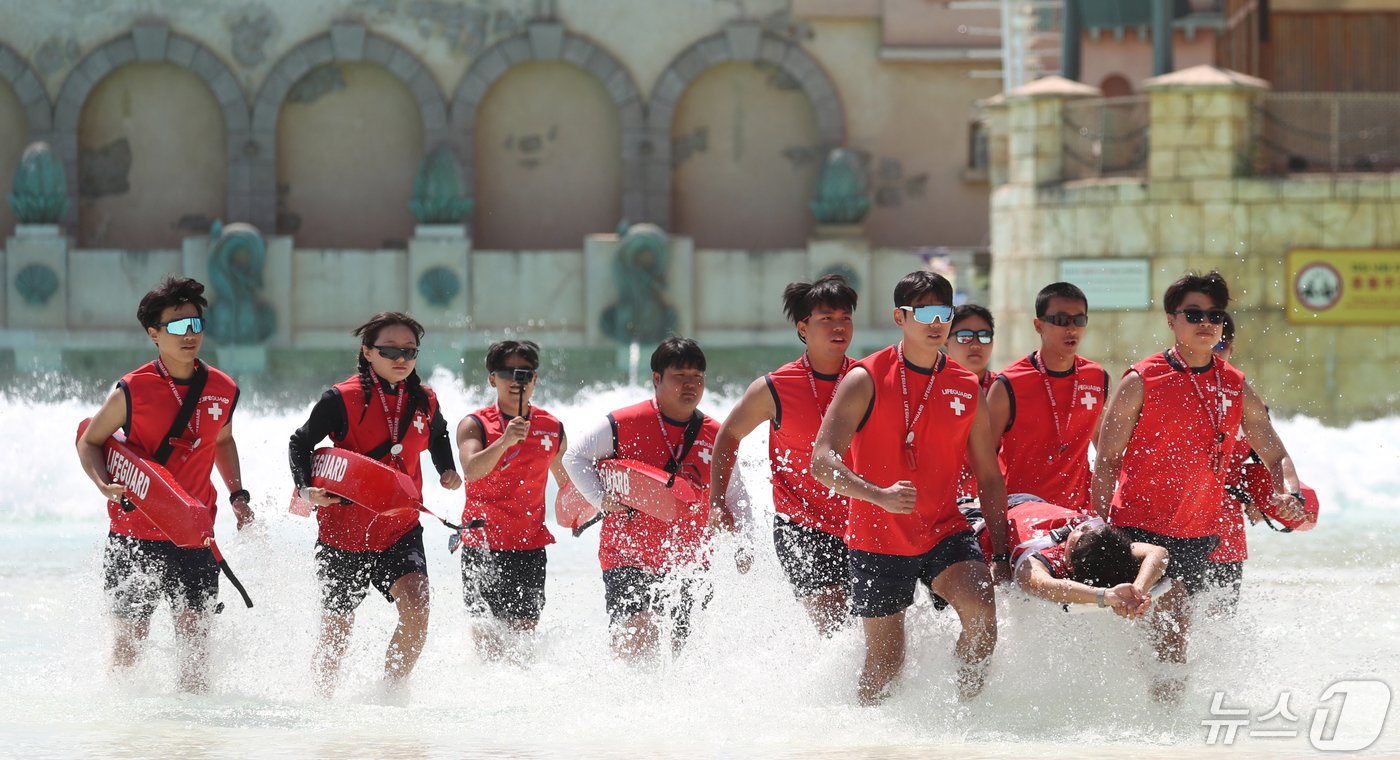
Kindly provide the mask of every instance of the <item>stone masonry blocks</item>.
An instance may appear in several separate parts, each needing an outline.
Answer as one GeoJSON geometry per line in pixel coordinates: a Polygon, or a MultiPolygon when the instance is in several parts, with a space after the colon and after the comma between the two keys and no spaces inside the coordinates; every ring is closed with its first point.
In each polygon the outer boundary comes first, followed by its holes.
{"type": "Polygon", "coordinates": [[[28,68],[27,63],[6,46],[0,43],[0,79],[11,81],[18,77],[20,73],[28,68]]]}
{"type": "Polygon", "coordinates": [[[143,61],[160,61],[165,60],[168,43],[170,36],[169,27],[162,23],[139,23],[133,27],[131,35],[135,45],[136,59],[143,61]]]}
{"type": "Polygon", "coordinates": [[[300,47],[312,69],[319,66],[336,60],[329,31],[304,43],[300,47]]]}
{"type": "Polygon", "coordinates": [[[198,45],[191,40],[177,35],[170,37],[166,45],[165,60],[175,64],[188,68],[192,62],[198,45]]]}
{"type": "Polygon", "coordinates": [[[761,39],[757,56],[757,60],[777,65],[781,63],[786,55],[791,43],[772,35],[764,35],[761,39]]]}
{"type": "Polygon", "coordinates": [[[394,44],[383,38],[376,35],[367,34],[363,44],[363,60],[379,63],[381,65],[386,65],[396,48],[394,44]]]}
{"type": "Polygon", "coordinates": [[[565,31],[563,25],[556,22],[536,22],[530,24],[527,29],[532,58],[546,61],[558,60],[562,52],[565,31]]]}
{"type": "Polygon", "coordinates": [[[103,46],[102,51],[109,63],[109,72],[134,61],[138,60],[136,45],[131,36],[116,39],[103,46]]]}
{"type": "Polygon", "coordinates": [[[561,54],[562,60],[586,69],[588,61],[600,50],[594,45],[581,37],[565,33],[561,54]]]}
{"type": "Polygon", "coordinates": [[[472,67],[476,73],[489,82],[493,82],[509,68],[509,63],[497,46],[492,48],[482,55],[472,67]]]}
{"type": "Polygon", "coordinates": [[[532,49],[528,38],[521,36],[517,36],[508,39],[497,45],[497,49],[511,66],[528,61],[532,58],[532,49]]]}
{"type": "Polygon", "coordinates": [[[758,24],[750,22],[729,24],[724,30],[731,59],[738,61],[751,61],[757,59],[763,29],[758,24]]]}
{"type": "Polygon", "coordinates": [[[356,61],[364,59],[367,31],[363,24],[355,23],[342,23],[333,23],[330,32],[330,39],[333,56],[336,60],[349,61],[356,61]]]}

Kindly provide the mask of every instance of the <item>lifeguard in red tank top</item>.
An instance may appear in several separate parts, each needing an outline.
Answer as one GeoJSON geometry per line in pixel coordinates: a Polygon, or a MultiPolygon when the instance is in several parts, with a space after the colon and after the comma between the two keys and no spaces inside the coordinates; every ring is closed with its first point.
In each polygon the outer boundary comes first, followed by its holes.
{"type": "MultiPolygon", "coordinates": [[[[420,459],[430,442],[430,423],[438,408],[435,393],[425,385],[421,387],[427,398],[427,409],[412,401],[404,383],[400,383],[396,393],[385,392],[383,381],[377,378],[367,397],[359,377],[355,376],[335,385],[345,409],[347,429],[343,439],[330,436],[335,446],[367,455],[391,440],[391,429],[402,448],[397,454],[387,452],[379,461],[405,472],[422,492],[423,486],[420,459]],[[413,413],[407,415],[411,404],[413,413]]],[[[366,508],[350,505],[322,507],[316,511],[321,542],[333,547],[350,551],[383,551],[418,524],[418,512],[414,510],[380,517],[366,508]]]]}
{"type": "Polygon", "coordinates": [[[956,506],[959,475],[979,398],[978,377],[940,354],[932,374],[905,365],[898,346],[890,346],[858,362],[872,377],[874,392],[870,413],[853,437],[849,450],[852,469],[874,485],[885,487],[902,480],[912,481],[918,493],[914,511],[906,515],[893,514],[874,504],[853,498],[845,541],[850,548],[877,553],[911,556],[926,553],[947,536],[970,527],[956,506]],[[917,445],[911,458],[905,443],[910,430],[917,445]]]}
{"type": "Polygon", "coordinates": [[[1244,375],[1215,357],[1207,370],[1201,373],[1184,366],[1171,350],[1148,357],[1130,368],[1142,377],[1144,395],[1141,413],[1132,437],[1124,453],[1122,468],[1113,501],[1111,522],[1121,527],[1134,527],[1162,535],[1185,538],[1220,535],[1228,530],[1231,520],[1224,493],[1226,467],[1232,458],[1243,413],[1242,394],[1244,375]]]}
{"type": "Polygon", "coordinates": [[[1000,461],[1008,493],[1030,493],[1049,503],[1080,511],[1088,511],[1091,479],[1088,450],[1107,397],[1109,375],[1099,364],[1075,355],[1073,368],[1066,372],[1050,372],[1039,359],[1038,353],[1032,353],[1006,368],[996,379],[1007,387],[1013,415],[1009,429],[1001,433],[1000,461]]]}
{"type": "Polygon", "coordinates": [[[767,374],[766,380],[774,399],[777,415],[770,423],[769,454],[775,512],[794,523],[838,536],[845,535],[850,500],[815,480],[811,473],[811,461],[814,441],[823,416],[833,397],[837,384],[854,362],[846,358],[840,374],[833,376],[814,373],[806,355],[767,374]]]}
{"type": "MultiPolygon", "coordinates": [[[[238,398],[238,386],[226,373],[202,363],[209,375],[190,422],[180,434],[165,467],[188,493],[213,511],[217,510],[217,495],[211,480],[218,434],[229,422],[238,398]]],[[[123,427],[128,443],[148,456],[154,455],[163,443],[191,386],[189,381],[175,381],[157,359],[123,376],[119,382],[127,397],[128,419],[123,427]]],[[[117,503],[109,501],[107,507],[111,533],[147,540],[169,540],[141,511],[124,512],[117,503]]]]}
{"type": "MultiPolygon", "coordinates": [[[[608,514],[602,522],[599,547],[600,567],[604,571],[619,567],[634,567],[659,575],[683,566],[703,563],[702,551],[708,516],[708,505],[698,503],[691,512],[668,524],[639,511],[625,510],[608,514]]],[[[608,417],[614,431],[617,456],[664,468],[683,447],[686,424],[679,421],[663,419],[655,400],[648,400],[612,412],[608,417]]],[[[686,477],[702,488],[710,483],[710,463],[719,423],[702,414],[700,430],[690,450],[679,463],[678,477],[686,477]]]]}
{"type": "MultiPolygon", "coordinates": [[[[545,489],[551,463],[558,452],[563,433],[560,421],[544,410],[531,406],[529,412],[530,431],[526,439],[507,450],[488,476],[466,485],[466,500],[462,518],[463,524],[480,517],[486,520],[485,529],[464,531],[463,545],[494,550],[524,550],[539,549],[556,541],[545,525],[545,489]]],[[[500,439],[511,418],[503,414],[498,405],[493,404],[471,413],[483,433],[483,448],[500,439]]]]}

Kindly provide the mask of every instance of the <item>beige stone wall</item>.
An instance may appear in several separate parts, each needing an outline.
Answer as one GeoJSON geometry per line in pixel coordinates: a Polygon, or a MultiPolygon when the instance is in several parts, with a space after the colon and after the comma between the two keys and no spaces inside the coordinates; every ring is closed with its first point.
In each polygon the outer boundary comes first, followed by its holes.
{"type": "Polygon", "coordinates": [[[390,72],[376,65],[335,63],[314,70],[294,87],[279,116],[277,148],[278,181],[280,198],[278,234],[294,234],[299,247],[322,248],[404,247],[416,222],[408,206],[414,176],[424,156],[423,132],[417,104],[408,89],[390,72]]]}
{"type": "Polygon", "coordinates": [[[870,154],[875,203],[865,222],[865,234],[874,246],[909,247],[932,245],[975,246],[988,244],[988,185],[964,179],[970,131],[974,118],[972,103],[998,93],[999,81],[972,77],[971,71],[988,68],[988,64],[961,62],[883,62],[870,53],[881,45],[880,23],[821,19],[813,21],[815,36],[807,46],[826,68],[840,94],[847,121],[847,144],[870,154]]]}
{"type": "MultiPolygon", "coordinates": [[[[0,195],[8,195],[11,191],[14,174],[22,153],[29,140],[29,129],[21,105],[12,88],[4,82],[0,82],[0,195]]],[[[0,241],[13,234],[16,219],[9,203],[0,198],[0,241]]]]}
{"type": "MultiPolygon", "coordinates": [[[[1160,299],[1166,287],[1184,272],[1218,269],[1231,284],[1231,310],[1238,324],[1237,362],[1278,415],[1302,414],[1336,424],[1395,413],[1400,406],[1400,327],[1292,324],[1285,317],[1289,281],[1284,259],[1291,248],[1400,248],[1400,174],[1302,175],[1279,179],[1240,177],[1234,159],[1252,140],[1246,116],[1259,84],[1222,85],[1220,73],[1201,70],[1170,75],[1177,78],[1152,93],[1152,145],[1147,179],[1084,180],[1070,183],[1018,181],[997,188],[992,197],[993,303],[999,330],[994,366],[1006,364],[1039,345],[1030,324],[1036,291],[1058,278],[1059,262],[1067,258],[1147,258],[1150,262],[1152,303],[1146,311],[1094,311],[1081,353],[1105,364],[1115,376],[1136,360],[1171,344],[1160,299]],[[1179,84],[1192,76],[1218,80],[1206,87],[1179,84]]],[[[1046,153],[1033,150],[1041,132],[1039,120],[1059,121],[1054,99],[1041,98],[1022,108],[1012,99],[1012,160],[1025,162],[1023,178],[1044,175],[1046,153]]]]}
{"type": "Polygon", "coordinates": [[[673,162],[673,225],[678,233],[692,236],[699,247],[767,249],[805,245],[814,222],[807,206],[824,156],[812,107],[803,93],[791,87],[791,80],[769,67],[746,63],[729,63],[713,67],[702,74],[683,95],[672,124],[673,162]]]}
{"type": "Polygon", "coordinates": [[[177,248],[183,237],[208,231],[208,222],[223,215],[226,196],[226,167],[224,127],[218,104],[203,82],[188,70],[166,63],[134,63],[118,69],[97,85],[83,109],[79,124],[80,172],[89,174],[88,193],[78,198],[79,246],[97,248],[177,248]]]}
{"type": "Polygon", "coordinates": [[[483,99],[474,134],[473,243],[480,248],[512,249],[581,248],[586,235],[616,228],[620,218],[621,162],[621,129],[617,110],[600,81],[583,70],[566,63],[526,63],[508,70],[483,99]]]}

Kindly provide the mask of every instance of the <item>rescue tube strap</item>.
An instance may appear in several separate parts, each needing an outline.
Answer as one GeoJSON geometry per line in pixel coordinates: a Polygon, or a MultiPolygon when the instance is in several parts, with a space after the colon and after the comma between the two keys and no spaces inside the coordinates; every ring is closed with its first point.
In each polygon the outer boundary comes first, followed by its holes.
{"type": "Polygon", "coordinates": [[[189,389],[171,426],[160,446],[150,459],[164,467],[173,452],[174,447],[173,440],[182,436],[195,412],[208,378],[208,371],[204,362],[199,362],[195,370],[189,389]]]}
{"type": "Polygon", "coordinates": [[[229,581],[240,594],[247,608],[251,608],[254,606],[249,594],[230,568],[226,561],[219,559],[218,566],[229,581]]]}

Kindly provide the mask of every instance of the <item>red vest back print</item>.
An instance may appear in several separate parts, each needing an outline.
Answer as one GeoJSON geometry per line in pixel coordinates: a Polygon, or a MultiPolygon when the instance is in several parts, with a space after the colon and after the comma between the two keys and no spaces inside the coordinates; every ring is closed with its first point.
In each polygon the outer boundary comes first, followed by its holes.
{"type": "MultiPolygon", "coordinates": [[[[211,514],[217,511],[217,494],[211,478],[218,435],[230,418],[237,395],[237,385],[227,374],[206,364],[208,378],[191,420],[179,437],[183,443],[176,446],[164,466],[186,492],[210,508],[211,514]]],[[[120,378],[128,393],[130,426],[125,430],[128,445],[150,457],[159,449],[178,413],[188,385],[176,383],[179,399],[171,390],[171,382],[152,361],[120,378]]],[[[107,501],[111,533],[147,540],[166,540],[166,535],[139,511],[125,513],[116,502],[107,501]]]]}
{"type": "MultiPolygon", "coordinates": [[[[626,510],[609,514],[601,524],[599,551],[600,566],[604,570],[620,567],[636,567],[653,574],[661,574],[682,566],[704,563],[702,552],[708,516],[708,505],[701,503],[669,524],[638,511],[626,510]]],[[[670,451],[679,451],[683,442],[685,426],[666,423],[664,440],[654,401],[649,400],[614,411],[609,416],[615,430],[618,458],[637,460],[663,469],[670,461],[670,451]]],[[[691,449],[680,463],[679,477],[685,477],[698,487],[708,486],[710,479],[710,463],[719,424],[705,415],[700,431],[691,449]]]]}
{"type": "Polygon", "coordinates": [[[909,515],[895,515],[872,503],[852,498],[845,542],[853,549],[886,554],[912,556],[927,552],[947,536],[970,527],[956,506],[960,473],[979,398],[979,382],[974,374],[951,361],[939,360],[942,366],[934,375],[908,370],[909,418],[913,418],[929,382],[937,382],[914,429],[917,452],[917,469],[910,468],[904,449],[906,435],[904,403],[896,347],[892,346],[864,358],[857,365],[868,371],[874,382],[873,410],[863,427],[855,434],[850,447],[852,469],[860,476],[882,488],[904,479],[913,482],[917,491],[916,509],[909,515]]]}
{"type": "Polygon", "coordinates": [[[844,535],[849,509],[849,501],[815,479],[811,473],[811,461],[815,438],[820,426],[823,412],[829,404],[837,382],[811,375],[801,359],[784,365],[768,375],[767,379],[778,404],[780,425],[770,425],[769,456],[774,509],[777,513],[797,524],[839,536],[844,535]]]}
{"type": "Polygon", "coordinates": [[[1226,469],[1237,445],[1245,445],[1236,438],[1243,417],[1243,373],[1217,359],[1210,370],[1196,374],[1162,352],[1140,361],[1129,370],[1139,373],[1144,385],[1144,400],[1139,420],[1125,452],[1110,522],[1175,537],[1200,537],[1226,534],[1241,515],[1226,508],[1225,489],[1226,469]]]}
{"type": "MultiPolygon", "coordinates": [[[[545,492],[551,464],[559,449],[563,434],[562,425],[554,416],[537,407],[530,407],[529,432],[525,440],[507,449],[493,470],[480,480],[466,484],[466,497],[462,520],[464,524],[475,518],[485,518],[486,526],[480,529],[464,531],[464,545],[495,550],[528,550],[542,548],[556,541],[545,525],[545,492]]],[[[500,439],[508,421],[496,404],[472,412],[482,430],[486,446],[500,439]]]]}
{"type": "MultiPolygon", "coordinates": [[[[393,512],[381,516],[363,507],[351,505],[318,508],[317,513],[320,542],[347,551],[383,551],[418,524],[418,513],[414,511],[393,512]]],[[[374,388],[366,396],[358,376],[354,376],[334,386],[338,390],[346,413],[347,431],[343,438],[331,437],[335,446],[366,455],[390,439],[388,418],[374,388]]],[[[427,386],[423,386],[428,402],[426,410],[416,403],[412,405],[413,415],[407,415],[412,399],[405,399],[399,431],[403,448],[399,455],[387,454],[378,461],[401,470],[411,478],[421,494],[423,486],[420,456],[427,450],[430,437],[430,424],[437,409],[436,395],[427,386]]],[[[396,396],[386,394],[390,415],[396,410],[396,396]]],[[[400,392],[407,392],[406,386],[401,386],[400,392]]]]}
{"type": "Polygon", "coordinates": [[[1007,493],[1027,493],[1036,495],[1046,502],[1081,511],[1088,510],[1091,475],[1088,450],[1105,402],[1108,374],[1100,365],[1082,357],[1075,357],[1075,367],[1068,375],[1057,377],[1043,371],[1036,354],[1017,361],[1000,374],[998,381],[1006,384],[1014,397],[1015,415],[1010,428],[1001,438],[1000,461],[1006,482],[1007,493]],[[1046,387],[1047,382],[1054,395],[1053,404],[1046,387]]]}

